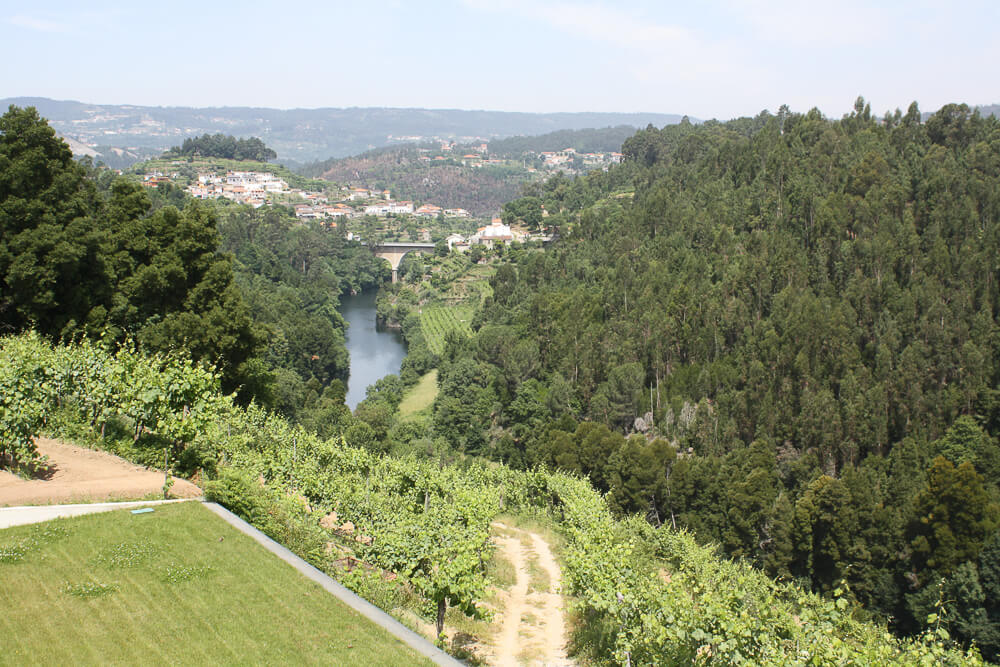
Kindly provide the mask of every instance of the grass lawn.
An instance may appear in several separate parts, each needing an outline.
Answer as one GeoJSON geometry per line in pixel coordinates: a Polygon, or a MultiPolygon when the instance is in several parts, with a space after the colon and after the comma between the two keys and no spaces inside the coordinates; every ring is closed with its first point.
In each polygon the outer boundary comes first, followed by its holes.
{"type": "Polygon", "coordinates": [[[416,418],[419,413],[430,408],[438,392],[437,384],[438,370],[434,369],[420,378],[417,384],[407,391],[399,407],[400,418],[406,421],[416,418]]]}
{"type": "Polygon", "coordinates": [[[370,623],[196,502],[157,506],[152,513],[135,515],[123,510],[0,530],[0,664],[284,664],[395,665],[431,664],[387,632],[370,623]]]}

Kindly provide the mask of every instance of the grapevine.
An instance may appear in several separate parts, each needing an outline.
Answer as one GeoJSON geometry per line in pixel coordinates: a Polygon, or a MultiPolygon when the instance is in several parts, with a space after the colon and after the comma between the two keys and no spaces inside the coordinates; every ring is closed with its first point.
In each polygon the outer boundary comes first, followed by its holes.
{"type": "MultiPolygon", "coordinates": [[[[607,634],[606,651],[592,656],[597,661],[624,664],[984,664],[976,651],[958,651],[947,638],[931,632],[915,639],[897,639],[877,624],[858,620],[845,592],[831,601],[789,584],[777,584],[749,566],[720,559],[712,549],[698,544],[690,534],[665,527],[653,528],[639,516],[618,520],[586,479],[543,470],[515,471],[499,465],[473,464],[464,470],[410,458],[394,458],[346,446],[341,438],[325,440],[254,404],[244,409],[219,392],[218,373],[177,355],[144,355],[127,344],[112,351],[93,341],[55,347],[31,333],[0,339],[0,454],[27,463],[35,456],[33,441],[49,412],[59,406],[100,435],[106,420],[121,419],[137,434],[152,432],[181,449],[194,446],[208,448],[217,459],[279,498],[300,498],[316,519],[330,513],[354,525],[358,555],[368,563],[403,577],[438,610],[438,629],[449,604],[475,616],[486,589],[485,564],[491,549],[489,525],[499,512],[546,514],[554,520],[565,537],[563,572],[582,623],[598,623],[607,634]]],[[[426,325],[437,333],[453,312],[442,308],[425,311],[426,325]]],[[[14,546],[0,545],[13,556],[20,557],[14,546]]]]}

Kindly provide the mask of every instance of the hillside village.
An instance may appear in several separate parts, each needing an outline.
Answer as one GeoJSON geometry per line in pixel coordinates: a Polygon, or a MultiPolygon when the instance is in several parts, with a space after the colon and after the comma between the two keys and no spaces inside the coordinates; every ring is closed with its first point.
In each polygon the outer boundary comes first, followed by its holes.
{"type": "MultiPolygon", "coordinates": [[[[223,177],[214,172],[200,172],[195,181],[182,189],[196,199],[224,199],[258,208],[266,204],[290,204],[299,219],[350,219],[365,216],[381,218],[398,215],[414,215],[421,218],[471,218],[470,212],[462,208],[444,208],[428,203],[415,208],[413,201],[394,201],[389,190],[380,191],[357,187],[341,187],[339,196],[332,198],[326,193],[293,188],[284,180],[270,172],[244,171],[228,171],[223,177]]],[[[180,180],[180,174],[176,172],[166,174],[160,171],[152,171],[142,175],[142,185],[153,188],[165,183],[174,184],[180,180]]]]}
{"type": "Polygon", "coordinates": [[[422,154],[419,158],[420,162],[433,164],[438,163],[456,162],[466,167],[477,168],[492,166],[520,166],[530,172],[563,170],[571,172],[595,169],[607,169],[610,165],[620,163],[622,155],[618,152],[586,153],[579,152],[570,146],[558,151],[528,151],[517,157],[489,155],[487,143],[469,146],[462,146],[452,142],[440,142],[438,150],[427,148],[418,149],[422,154]],[[461,150],[469,151],[460,155],[455,154],[461,150]]]}
{"type": "MultiPolygon", "coordinates": [[[[223,199],[257,208],[269,204],[283,204],[292,206],[296,218],[303,220],[324,220],[329,227],[337,228],[339,222],[367,217],[379,219],[398,218],[418,218],[428,220],[470,220],[474,217],[463,208],[443,208],[428,202],[416,207],[413,201],[392,199],[391,191],[343,186],[333,198],[327,193],[291,188],[287,182],[271,172],[243,171],[230,170],[221,176],[215,172],[199,172],[196,181],[184,187],[184,191],[198,199],[223,199]]],[[[498,217],[493,217],[489,225],[479,226],[473,234],[452,233],[444,239],[451,251],[464,252],[477,244],[491,249],[498,244],[522,243],[531,240],[548,241],[548,236],[532,235],[527,231],[506,224],[498,217]]],[[[142,185],[153,188],[165,183],[175,183],[180,177],[179,173],[164,174],[157,170],[143,175],[142,185]]],[[[425,226],[405,235],[423,242],[432,242],[431,230],[425,226]]],[[[386,223],[373,231],[385,234],[393,232],[386,223]]],[[[361,239],[359,234],[348,231],[348,238],[361,239]]]]}

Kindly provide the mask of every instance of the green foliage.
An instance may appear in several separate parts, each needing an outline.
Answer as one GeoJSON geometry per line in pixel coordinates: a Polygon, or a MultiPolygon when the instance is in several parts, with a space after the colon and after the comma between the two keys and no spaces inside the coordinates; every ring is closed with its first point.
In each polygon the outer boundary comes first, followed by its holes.
{"type": "Polygon", "coordinates": [[[970,463],[966,462],[956,467],[944,457],[936,457],[928,474],[927,486],[917,497],[915,505],[915,520],[910,529],[912,537],[911,545],[918,563],[924,565],[929,571],[922,573],[924,577],[949,575],[963,562],[975,562],[986,539],[1000,527],[1000,507],[992,500],[984,487],[983,480],[970,463]]]}
{"type": "Polygon", "coordinates": [[[35,110],[12,107],[0,120],[0,326],[9,331],[35,330],[51,338],[109,335],[121,342],[129,336],[150,351],[187,350],[195,359],[218,365],[226,391],[241,390],[244,401],[265,390],[268,378],[256,362],[260,340],[233,279],[231,259],[219,254],[215,217],[208,209],[193,203],[180,210],[168,205],[151,212],[151,200],[141,187],[119,178],[101,193],[82,166],[73,161],[70,151],[35,110]]]}
{"type": "Polygon", "coordinates": [[[956,465],[966,462],[970,463],[988,479],[996,479],[996,473],[1000,472],[1000,446],[976,422],[971,416],[963,415],[958,417],[942,438],[933,444],[934,451],[956,465]]]}
{"type": "Polygon", "coordinates": [[[0,368],[0,464],[5,463],[5,458],[15,465],[28,466],[38,461],[34,438],[41,428],[47,413],[55,404],[56,388],[50,384],[45,360],[40,348],[40,342],[36,334],[22,339],[7,339],[3,341],[0,368]]]}
{"type": "MultiPolygon", "coordinates": [[[[219,477],[206,485],[206,495],[227,505],[312,562],[329,568],[331,533],[317,519],[335,511],[338,522],[350,522],[353,548],[366,563],[398,573],[438,611],[439,622],[449,605],[476,616],[486,583],[490,523],[500,511],[549,514],[565,537],[565,583],[577,601],[581,617],[608,630],[599,660],[667,664],[698,659],[719,664],[814,662],[818,664],[977,664],[978,654],[954,651],[941,628],[917,641],[896,640],[879,626],[861,622],[845,588],[834,589],[835,600],[824,600],[792,585],[777,585],[749,566],[720,560],[712,549],[697,545],[691,536],[666,526],[655,529],[639,515],[616,521],[605,499],[585,479],[539,470],[517,472],[503,466],[475,464],[463,469],[414,458],[392,458],[345,445],[340,439],[324,440],[254,405],[240,408],[228,397],[215,395],[190,410],[160,411],[154,427],[160,432],[206,440],[221,468],[219,477]],[[203,419],[200,429],[185,431],[187,419],[203,419]]],[[[92,345],[55,347],[22,335],[53,375],[60,400],[77,407],[77,419],[86,424],[94,409],[81,401],[82,376],[112,377],[128,365],[133,375],[149,374],[148,385],[163,394],[173,379],[160,358],[144,358],[127,351],[116,356],[92,345]]],[[[143,562],[152,566],[151,576],[161,579],[162,565],[177,565],[176,554],[162,552],[138,534],[105,541],[97,563],[113,572],[125,566],[141,573],[143,562]]],[[[586,424],[577,430],[590,451],[584,463],[594,468],[614,434],[605,425],[586,424]]],[[[135,417],[136,406],[124,404],[126,396],[112,393],[98,409],[135,417]]],[[[3,560],[0,567],[23,567],[34,544],[19,543],[1,549],[21,556],[3,560]]],[[[192,366],[189,371],[213,381],[212,374],[192,366]]]]}
{"type": "Polygon", "coordinates": [[[110,297],[112,275],[105,249],[107,230],[97,217],[100,205],[96,188],[86,179],[83,167],[74,161],[70,150],[33,108],[22,109],[12,106],[0,119],[0,327],[18,330],[32,326],[50,335],[65,335],[84,329],[92,332],[103,323],[110,297]]]}
{"type": "Polygon", "coordinates": [[[562,175],[525,187],[522,198],[505,206],[506,217],[535,220],[542,209],[561,237],[542,252],[518,252],[492,279],[493,293],[476,316],[470,354],[442,355],[434,427],[455,449],[526,467],[538,462],[589,476],[618,512],[642,512],[653,525],[675,525],[739,558],[828,593],[846,579],[852,595],[903,634],[924,631],[905,597],[975,558],[992,525],[990,508],[997,497],[1000,281],[995,278],[1000,246],[999,122],[951,104],[922,124],[919,108],[877,119],[862,98],[851,113],[838,121],[782,109],[752,118],[645,129],[625,141],[623,165],[571,179],[562,175]],[[929,469],[937,453],[953,460],[953,473],[929,469]],[[657,439],[665,443],[656,459],[646,451],[657,439]],[[601,424],[609,433],[589,425],[578,433],[581,418],[601,424]],[[935,489],[922,493],[931,475],[935,489]]]}
{"type": "Polygon", "coordinates": [[[188,449],[203,453],[188,463],[207,464],[211,458],[204,459],[205,433],[219,402],[219,375],[213,370],[192,364],[189,358],[177,355],[145,355],[130,346],[120,346],[114,353],[88,341],[79,345],[53,347],[34,333],[0,339],[0,382],[8,382],[9,392],[3,392],[1,418],[12,430],[3,432],[5,447],[12,447],[15,460],[30,464],[34,455],[33,437],[37,436],[44,419],[59,405],[99,438],[109,421],[118,420],[127,423],[133,444],[145,435],[155,437],[150,463],[161,462],[164,444],[170,449],[173,461],[188,449]]]}
{"type": "Polygon", "coordinates": [[[167,155],[180,156],[198,156],[264,162],[275,159],[278,155],[275,151],[267,147],[260,138],[252,137],[241,139],[228,135],[219,134],[211,135],[207,133],[200,137],[186,138],[181,146],[171,148],[167,155]]]}
{"type": "Polygon", "coordinates": [[[204,490],[206,499],[224,506],[244,520],[259,526],[266,521],[271,499],[265,488],[260,485],[247,474],[238,470],[226,468],[221,473],[220,478],[206,482],[204,490]]]}

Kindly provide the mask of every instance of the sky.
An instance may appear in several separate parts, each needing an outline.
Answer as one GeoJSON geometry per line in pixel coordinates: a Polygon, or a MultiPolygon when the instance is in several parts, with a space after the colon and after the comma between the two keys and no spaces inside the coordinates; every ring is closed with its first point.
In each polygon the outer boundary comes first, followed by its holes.
{"type": "Polygon", "coordinates": [[[281,1],[132,3],[35,0],[31,3],[0,2],[0,97],[35,96],[92,103],[161,106],[257,106],[279,108],[362,107],[417,107],[543,112],[605,111],[678,113],[702,119],[747,116],[785,104],[801,113],[815,107],[831,118],[847,113],[861,94],[878,114],[917,103],[928,112],[950,102],[1000,103],[1000,4],[997,0],[899,1],[688,0],[584,1],[567,0],[281,1]]]}

